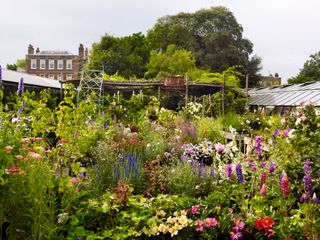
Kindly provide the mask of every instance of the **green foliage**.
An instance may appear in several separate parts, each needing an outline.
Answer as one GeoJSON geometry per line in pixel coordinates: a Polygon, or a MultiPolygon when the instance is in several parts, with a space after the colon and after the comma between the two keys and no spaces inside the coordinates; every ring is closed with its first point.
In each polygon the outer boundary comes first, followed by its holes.
{"type": "Polygon", "coordinates": [[[130,36],[120,37],[115,37],[108,35],[103,36],[99,42],[93,44],[89,61],[88,68],[100,70],[103,69],[107,74],[112,75],[118,73],[126,78],[136,77],[140,78],[143,77],[146,70],[146,65],[149,60],[149,56],[150,52],[147,42],[146,37],[140,33],[136,33],[130,36]]]}
{"type": "Polygon", "coordinates": [[[26,69],[26,59],[24,58],[22,59],[18,59],[16,63],[17,68],[26,69]]]}
{"type": "Polygon", "coordinates": [[[298,74],[298,75],[289,79],[288,78],[288,83],[293,83],[291,84],[297,83],[301,83],[315,81],[319,81],[320,79],[320,51],[316,53],[311,55],[310,55],[309,59],[304,63],[303,67],[298,74]]]}
{"type": "Polygon", "coordinates": [[[15,64],[7,64],[6,68],[9,70],[16,71],[17,71],[17,65],[15,64]]]}
{"type": "Polygon", "coordinates": [[[148,70],[145,75],[150,78],[158,76],[184,75],[187,72],[195,68],[195,61],[193,57],[191,52],[183,49],[179,49],[173,44],[167,46],[166,51],[157,53],[158,52],[152,51],[150,55],[150,60],[147,66],[148,70]]]}

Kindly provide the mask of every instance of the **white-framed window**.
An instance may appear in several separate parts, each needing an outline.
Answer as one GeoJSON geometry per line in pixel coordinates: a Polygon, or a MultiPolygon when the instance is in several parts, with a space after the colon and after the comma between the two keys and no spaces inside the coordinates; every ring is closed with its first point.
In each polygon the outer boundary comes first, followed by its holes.
{"type": "Polygon", "coordinates": [[[72,80],[72,74],[67,74],[66,76],[66,80],[72,80]]]}
{"type": "Polygon", "coordinates": [[[54,79],[54,74],[49,74],[49,79],[54,79]]]}
{"type": "Polygon", "coordinates": [[[45,77],[45,75],[43,74],[38,75],[41,77],[45,77]]]}
{"type": "Polygon", "coordinates": [[[40,59],[40,69],[46,69],[46,60],[44,59],[40,59]]]}
{"type": "Polygon", "coordinates": [[[49,69],[51,70],[55,69],[55,67],[54,60],[50,59],[49,62],[49,69]]]}
{"type": "Polygon", "coordinates": [[[62,81],[62,74],[58,74],[57,76],[57,80],[60,81],[62,81]]]}
{"type": "Polygon", "coordinates": [[[72,59],[68,59],[67,61],[66,59],[66,69],[70,70],[71,68],[72,70],[72,59]]]}
{"type": "Polygon", "coordinates": [[[59,59],[57,62],[57,69],[61,70],[62,68],[63,70],[63,60],[59,59]]]}
{"type": "Polygon", "coordinates": [[[31,59],[31,69],[36,69],[37,67],[37,60],[35,59],[31,59]]]}

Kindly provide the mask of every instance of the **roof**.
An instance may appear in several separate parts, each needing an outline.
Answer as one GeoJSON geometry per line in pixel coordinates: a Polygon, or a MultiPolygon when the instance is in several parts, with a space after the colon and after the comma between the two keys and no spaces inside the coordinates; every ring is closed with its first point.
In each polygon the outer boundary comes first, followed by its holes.
{"type": "Polygon", "coordinates": [[[296,84],[291,84],[266,88],[257,88],[249,90],[249,94],[252,99],[249,103],[249,105],[254,106],[298,106],[302,101],[307,102],[305,101],[310,101],[316,106],[320,106],[320,82],[306,82],[308,83],[296,84]]]}
{"type": "Polygon", "coordinates": [[[2,80],[6,82],[19,83],[19,82],[22,76],[23,78],[25,86],[26,85],[37,86],[45,88],[54,88],[59,89],[61,88],[61,84],[57,80],[45,78],[21,72],[14,71],[6,69],[2,69],[2,80]]]}
{"type": "Polygon", "coordinates": [[[46,51],[39,51],[41,52],[34,54],[37,55],[66,55],[73,56],[73,54],[67,51],[50,51],[44,50],[46,51]]]}

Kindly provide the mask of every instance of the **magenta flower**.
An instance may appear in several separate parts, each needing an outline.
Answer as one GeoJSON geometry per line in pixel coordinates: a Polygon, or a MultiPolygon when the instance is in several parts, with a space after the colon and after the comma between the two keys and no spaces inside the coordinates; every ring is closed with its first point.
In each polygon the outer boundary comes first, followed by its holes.
{"type": "Polygon", "coordinates": [[[192,205],[191,212],[190,210],[191,214],[195,215],[199,214],[198,210],[199,210],[200,205],[194,205],[193,207],[192,205]]]}
{"type": "Polygon", "coordinates": [[[280,188],[286,199],[289,196],[290,192],[289,183],[287,175],[283,170],[282,177],[280,179],[280,188]]]}
{"type": "MultiPolygon", "coordinates": [[[[237,240],[242,238],[242,232],[238,232],[240,231],[236,232],[232,231],[230,233],[230,239],[233,240],[237,240]]],[[[233,229],[234,231],[234,228],[233,229]]]]}
{"type": "Polygon", "coordinates": [[[226,175],[229,179],[232,175],[232,165],[226,165],[225,167],[226,173],[226,175]]]}

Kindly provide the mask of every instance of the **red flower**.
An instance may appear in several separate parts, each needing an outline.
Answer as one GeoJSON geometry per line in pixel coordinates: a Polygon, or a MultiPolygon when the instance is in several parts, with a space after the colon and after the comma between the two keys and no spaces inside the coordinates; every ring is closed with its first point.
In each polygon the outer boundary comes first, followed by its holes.
{"type": "Polygon", "coordinates": [[[259,230],[267,230],[271,228],[274,224],[275,222],[269,217],[267,216],[260,219],[257,219],[254,223],[255,228],[257,228],[259,230]]]}

